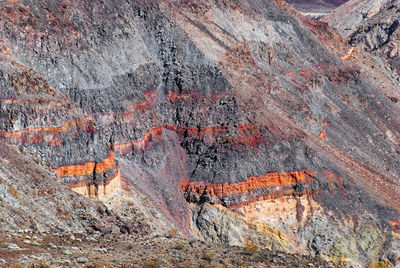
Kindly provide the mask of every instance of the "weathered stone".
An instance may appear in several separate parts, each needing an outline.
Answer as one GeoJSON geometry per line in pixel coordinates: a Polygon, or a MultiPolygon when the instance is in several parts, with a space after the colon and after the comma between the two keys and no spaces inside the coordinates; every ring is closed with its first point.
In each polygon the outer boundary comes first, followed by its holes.
{"type": "Polygon", "coordinates": [[[16,250],[21,248],[17,245],[13,243],[7,243],[5,246],[5,248],[11,250],[16,250]]]}
{"type": "Polygon", "coordinates": [[[85,258],[77,258],[77,262],[80,263],[85,263],[89,262],[89,259],[85,258]]]}
{"type": "Polygon", "coordinates": [[[65,255],[72,255],[72,252],[69,250],[64,250],[63,253],[65,255]]]}
{"type": "Polygon", "coordinates": [[[52,243],[49,243],[49,248],[54,250],[57,249],[58,249],[58,247],[52,243]]]}

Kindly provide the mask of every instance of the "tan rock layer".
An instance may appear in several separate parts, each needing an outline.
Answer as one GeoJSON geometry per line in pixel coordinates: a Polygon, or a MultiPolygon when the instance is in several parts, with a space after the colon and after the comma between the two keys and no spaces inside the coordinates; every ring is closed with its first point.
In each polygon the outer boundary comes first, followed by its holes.
{"type": "Polygon", "coordinates": [[[61,177],[72,176],[79,176],[77,177],[88,175],[95,173],[99,174],[101,173],[105,173],[108,169],[112,169],[116,167],[116,165],[114,157],[114,153],[111,149],[110,152],[109,156],[99,163],[93,162],[87,162],[83,164],[71,165],[66,166],[62,166],[54,170],[58,177],[63,178],[61,177]]]}
{"type": "Polygon", "coordinates": [[[103,181],[86,181],[76,184],[69,184],[72,190],[84,196],[91,198],[96,198],[101,199],[106,197],[116,190],[121,188],[121,179],[119,170],[117,170],[113,177],[109,178],[109,180],[105,182],[103,181]]]}

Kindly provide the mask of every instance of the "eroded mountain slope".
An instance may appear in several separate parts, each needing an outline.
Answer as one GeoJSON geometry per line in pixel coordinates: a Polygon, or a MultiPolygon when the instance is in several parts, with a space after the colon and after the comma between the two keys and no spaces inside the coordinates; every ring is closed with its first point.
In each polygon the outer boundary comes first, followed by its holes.
{"type": "MultiPolygon", "coordinates": [[[[261,221],[279,229],[298,251],[317,253],[338,261],[349,259],[365,264],[373,262],[399,248],[397,235],[399,214],[400,134],[399,107],[369,81],[359,67],[340,58],[339,50],[329,49],[333,35],[321,42],[318,34],[289,12],[285,2],[247,1],[58,1],[7,1],[1,8],[2,74],[0,135],[5,142],[22,145],[50,162],[55,174],[79,193],[89,196],[103,198],[119,187],[121,177],[147,196],[166,218],[187,237],[197,236],[229,243],[229,221],[220,225],[208,220],[211,209],[198,209],[206,202],[221,205],[232,210],[249,222],[261,221]],[[367,241],[371,232],[376,238],[372,244],[367,241]],[[221,230],[214,234],[208,230],[221,230]]],[[[244,237],[233,241],[244,243],[244,237]]],[[[345,51],[345,44],[337,43],[345,51]]]]}
{"type": "Polygon", "coordinates": [[[344,5],[338,8],[324,18],[324,20],[346,38],[350,45],[357,46],[378,56],[382,60],[384,60],[385,68],[392,71],[396,74],[395,78],[400,82],[400,32],[399,28],[400,16],[400,1],[395,0],[385,1],[375,0],[363,1],[353,0],[348,2],[344,5]]]}
{"type": "Polygon", "coordinates": [[[0,153],[1,157],[0,174],[0,180],[1,184],[0,193],[0,211],[1,215],[0,222],[0,227],[2,232],[6,231],[31,229],[37,232],[46,233],[72,232],[83,233],[108,228],[110,232],[120,233],[120,227],[123,227],[124,222],[118,219],[102,204],[86,198],[73,192],[65,185],[57,181],[57,178],[49,167],[43,160],[22,148],[18,149],[1,141],[0,153]]]}

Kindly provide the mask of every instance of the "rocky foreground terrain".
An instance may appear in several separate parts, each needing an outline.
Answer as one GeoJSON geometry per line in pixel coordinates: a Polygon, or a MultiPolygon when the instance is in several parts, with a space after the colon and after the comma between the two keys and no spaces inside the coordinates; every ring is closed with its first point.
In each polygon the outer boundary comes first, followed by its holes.
{"type": "Polygon", "coordinates": [[[206,266],[335,267],[394,267],[400,263],[400,80],[398,69],[398,1],[350,1],[344,5],[354,14],[362,14],[361,19],[350,18],[340,7],[319,21],[304,17],[283,1],[247,0],[243,1],[111,0],[80,1],[12,0],[0,2],[0,265],[77,266],[202,267],[206,266]]]}

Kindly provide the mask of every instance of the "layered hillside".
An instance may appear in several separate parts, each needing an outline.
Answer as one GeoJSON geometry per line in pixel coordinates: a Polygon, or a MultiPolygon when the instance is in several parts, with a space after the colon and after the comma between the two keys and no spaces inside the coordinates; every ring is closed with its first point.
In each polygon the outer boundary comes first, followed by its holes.
{"type": "Polygon", "coordinates": [[[0,227],[2,231],[19,230],[32,229],[42,233],[73,232],[89,232],[95,229],[106,228],[114,228],[116,233],[120,233],[120,228],[125,224],[110,213],[104,205],[83,197],[73,192],[65,185],[59,183],[54,175],[47,165],[41,159],[22,148],[19,149],[0,141],[0,154],[1,158],[0,173],[0,181],[1,185],[0,192],[0,227]]]}
{"type": "Polygon", "coordinates": [[[336,29],[339,33],[345,37],[352,46],[357,46],[376,55],[383,59],[388,66],[387,67],[395,72],[397,80],[400,81],[400,32],[399,28],[400,16],[400,1],[392,0],[388,1],[372,0],[366,1],[352,0],[335,10],[323,19],[331,26],[336,29]]]}
{"type": "MultiPolygon", "coordinates": [[[[393,260],[399,250],[398,222],[400,218],[400,177],[400,107],[369,79],[368,70],[348,60],[352,55],[344,55],[350,48],[334,34],[323,36],[327,25],[297,17],[283,1],[188,1],[172,0],[70,1],[23,0],[6,2],[1,6],[0,103],[0,136],[3,142],[20,146],[47,161],[56,176],[78,193],[107,202],[125,184],[130,184],[131,192],[140,192],[165,217],[165,221],[187,237],[235,245],[256,244],[260,246],[318,255],[338,262],[355,262],[366,266],[383,259],[393,260]]],[[[399,85],[396,80],[391,80],[394,92],[399,85]]]]}

